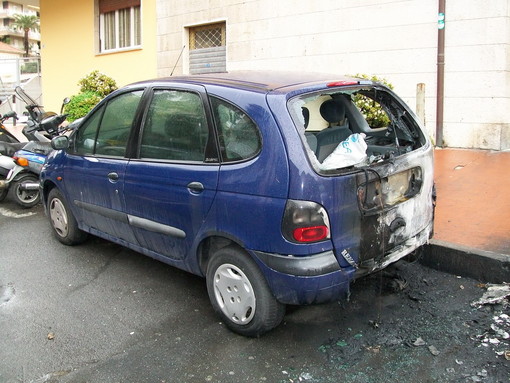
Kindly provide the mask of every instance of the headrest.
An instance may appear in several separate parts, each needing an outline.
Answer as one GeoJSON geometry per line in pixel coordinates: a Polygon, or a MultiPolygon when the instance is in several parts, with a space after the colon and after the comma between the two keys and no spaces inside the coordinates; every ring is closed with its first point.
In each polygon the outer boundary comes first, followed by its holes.
{"type": "Polygon", "coordinates": [[[323,118],[329,123],[337,123],[345,119],[345,108],[343,104],[333,99],[329,99],[322,103],[320,107],[320,113],[323,118]]]}
{"type": "Polygon", "coordinates": [[[304,120],[304,125],[305,129],[307,128],[309,123],[310,117],[310,112],[308,108],[306,107],[302,107],[302,113],[304,120]]]}

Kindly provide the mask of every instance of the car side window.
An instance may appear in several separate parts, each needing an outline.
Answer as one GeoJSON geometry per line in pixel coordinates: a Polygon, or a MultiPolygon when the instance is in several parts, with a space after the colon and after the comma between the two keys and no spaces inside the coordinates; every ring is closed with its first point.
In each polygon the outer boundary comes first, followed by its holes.
{"type": "Polygon", "coordinates": [[[91,154],[100,155],[105,155],[119,157],[124,157],[128,140],[140,100],[144,91],[142,90],[124,93],[110,100],[93,114],[82,126],[77,133],[75,141],[75,153],[83,155],[91,154]]]}
{"type": "Polygon", "coordinates": [[[260,133],[256,125],[248,116],[248,115],[236,106],[215,97],[211,97],[211,102],[214,116],[218,130],[219,138],[223,161],[228,162],[243,160],[251,158],[258,154],[261,148],[261,138],[260,133]]]}
{"type": "Polygon", "coordinates": [[[129,137],[136,113],[143,91],[141,90],[122,94],[110,100],[106,106],[99,129],[96,142],[95,154],[124,157],[127,143],[129,137]]]}
{"type": "Polygon", "coordinates": [[[155,90],[148,110],[143,129],[140,152],[140,158],[145,159],[152,159],[203,162],[205,158],[205,152],[209,136],[209,132],[204,107],[199,94],[187,91],[175,90],[155,90]]]}
{"type": "Polygon", "coordinates": [[[76,133],[74,141],[74,153],[81,155],[93,155],[94,153],[96,138],[100,120],[104,110],[104,106],[95,111],[93,115],[86,121],[84,123],[76,133]]]}

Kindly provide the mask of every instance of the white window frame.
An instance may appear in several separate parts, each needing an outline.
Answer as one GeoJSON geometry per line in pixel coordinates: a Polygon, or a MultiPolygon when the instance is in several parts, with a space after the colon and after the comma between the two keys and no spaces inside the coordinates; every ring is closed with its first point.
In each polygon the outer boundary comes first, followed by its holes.
{"type": "Polygon", "coordinates": [[[138,8],[138,13],[139,17],[138,24],[141,24],[142,20],[141,10],[141,6],[125,8],[123,9],[129,9],[130,17],[130,34],[129,32],[130,43],[124,47],[120,47],[120,30],[119,9],[108,13],[114,13],[115,39],[115,48],[106,49],[105,44],[106,40],[105,35],[105,13],[101,13],[99,16],[99,29],[100,49],[100,53],[107,53],[118,52],[136,49],[141,49],[142,38],[141,34],[142,28],[140,28],[139,44],[135,44],[136,38],[136,26],[135,17],[136,13],[134,9],[138,8]]]}

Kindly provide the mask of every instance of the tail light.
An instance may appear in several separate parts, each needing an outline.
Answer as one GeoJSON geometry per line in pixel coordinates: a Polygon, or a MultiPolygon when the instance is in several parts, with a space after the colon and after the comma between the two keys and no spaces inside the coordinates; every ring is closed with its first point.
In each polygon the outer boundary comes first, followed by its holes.
{"type": "Polygon", "coordinates": [[[284,236],[288,241],[296,243],[310,243],[322,241],[330,238],[330,232],[329,219],[326,210],[320,205],[314,202],[308,201],[288,200],[286,206],[282,224],[282,231],[284,236]]]}

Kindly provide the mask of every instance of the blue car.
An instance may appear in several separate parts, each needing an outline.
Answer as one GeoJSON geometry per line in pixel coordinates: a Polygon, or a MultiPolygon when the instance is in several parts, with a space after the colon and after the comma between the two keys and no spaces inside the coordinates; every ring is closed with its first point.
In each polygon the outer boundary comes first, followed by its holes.
{"type": "Polygon", "coordinates": [[[377,271],[415,251],[430,239],[433,226],[433,147],[413,112],[389,89],[379,83],[342,76],[279,72],[233,72],[209,75],[174,77],[135,83],[114,92],[104,99],[87,115],[70,136],[56,137],[52,143],[55,150],[49,157],[40,176],[44,205],[56,237],[62,244],[75,245],[84,241],[89,234],[109,240],[168,264],[204,277],[212,306],[230,330],[246,336],[259,336],[279,325],[285,315],[285,304],[300,305],[340,300],[348,294],[350,283],[358,277],[377,271]]]}

